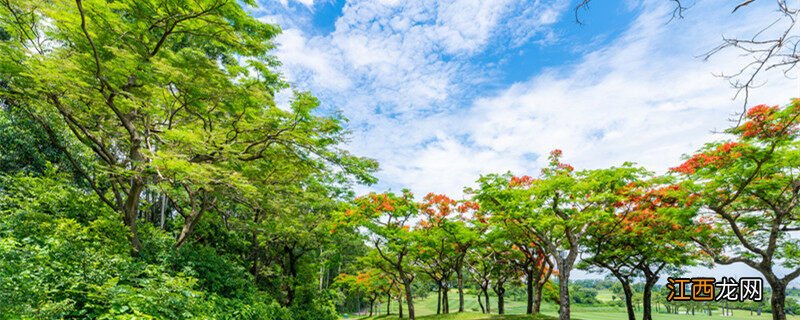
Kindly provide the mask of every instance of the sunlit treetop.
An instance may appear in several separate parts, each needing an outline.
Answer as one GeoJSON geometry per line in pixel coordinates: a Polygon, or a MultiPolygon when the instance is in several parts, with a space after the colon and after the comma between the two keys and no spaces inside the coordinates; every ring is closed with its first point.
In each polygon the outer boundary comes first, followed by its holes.
{"type": "Polygon", "coordinates": [[[791,139],[796,137],[800,131],[800,121],[797,120],[800,115],[800,99],[794,99],[787,107],[782,109],[778,106],[757,105],[749,109],[745,116],[745,122],[737,127],[730,129],[729,132],[740,136],[744,139],[766,140],[771,139],[791,139]]]}

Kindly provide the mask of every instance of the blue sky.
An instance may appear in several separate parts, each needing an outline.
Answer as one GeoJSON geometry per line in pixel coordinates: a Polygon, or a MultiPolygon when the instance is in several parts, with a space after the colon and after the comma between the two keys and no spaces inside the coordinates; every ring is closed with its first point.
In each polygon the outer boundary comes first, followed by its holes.
{"type": "MultiPolygon", "coordinates": [[[[736,72],[745,60],[733,51],[725,51],[706,61],[696,57],[719,44],[722,36],[748,36],[777,17],[772,1],[758,1],[732,15],[729,0],[688,1],[684,19],[672,20],[672,1],[595,1],[580,16],[583,24],[575,23],[574,1],[453,0],[435,1],[376,0],[372,1],[280,0],[259,0],[260,6],[251,10],[261,21],[280,24],[284,32],[277,38],[275,54],[283,64],[280,71],[295,88],[311,91],[321,99],[324,110],[339,110],[348,119],[352,137],[347,147],[356,154],[380,161],[379,185],[358,189],[362,191],[409,188],[417,194],[436,192],[458,196],[482,174],[507,171],[535,175],[551,149],[564,149],[565,160],[578,168],[598,168],[632,161],[659,173],[680,163],[681,156],[718,137],[712,132],[730,126],[729,117],[743,107],[726,81],[713,74],[736,72]]],[[[763,74],[758,82],[764,84],[750,96],[756,103],[783,104],[800,95],[800,80],[776,72],[763,74]]],[[[752,276],[746,267],[721,269],[752,276]]],[[[282,92],[278,103],[288,104],[291,92],[282,92]]]]}

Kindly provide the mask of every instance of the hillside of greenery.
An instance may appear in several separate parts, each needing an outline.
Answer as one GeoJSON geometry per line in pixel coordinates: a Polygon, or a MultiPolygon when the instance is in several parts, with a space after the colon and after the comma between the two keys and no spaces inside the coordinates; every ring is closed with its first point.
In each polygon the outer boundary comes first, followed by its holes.
{"type": "Polygon", "coordinates": [[[375,184],[376,161],[348,152],[346,121],[337,111],[319,109],[320,101],[310,93],[296,90],[276,71],[280,63],[271,53],[279,27],[253,18],[246,9],[253,1],[98,0],[0,1],[0,317],[12,319],[232,319],[329,320],[381,314],[386,308],[407,319],[554,319],[672,319],[734,313],[730,318],[789,319],[800,311],[791,282],[800,276],[800,242],[790,234],[800,229],[800,99],[781,106],[754,105],[726,133],[725,139],[708,143],[663,175],[629,162],[606,168],[579,169],[565,162],[562,151],[554,148],[540,172],[480,175],[462,200],[439,194],[413,194],[410,190],[355,195],[354,188],[375,184]],[[763,299],[723,303],[666,302],[669,291],[659,281],[695,265],[743,263],[764,276],[763,299]],[[605,284],[576,281],[570,275],[577,269],[609,275],[605,284]],[[274,97],[280,92],[294,92],[289,105],[279,105],[274,97]]]}

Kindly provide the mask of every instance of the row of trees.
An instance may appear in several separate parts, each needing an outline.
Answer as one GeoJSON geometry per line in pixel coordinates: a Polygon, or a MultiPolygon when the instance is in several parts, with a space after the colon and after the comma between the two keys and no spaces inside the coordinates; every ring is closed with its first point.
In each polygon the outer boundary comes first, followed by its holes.
{"type": "Polygon", "coordinates": [[[632,165],[579,171],[562,162],[561,151],[553,151],[547,165],[537,177],[502,174],[482,176],[467,202],[432,194],[419,201],[410,192],[373,194],[353,199],[352,184],[374,182],[375,162],[343,151],[345,119],[335,113],[318,111],[319,101],[308,93],[296,91],[288,107],[275,104],[276,92],[291,89],[274,70],[280,63],[269,54],[280,28],[257,20],[246,12],[253,1],[94,0],[0,1],[0,246],[0,313],[34,318],[113,317],[335,319],[333,305],[346,299],[328,288],[338,273],[343,287],[356,288],[372,300],[402,294],[410,318],[414,318],[414,297],[422,278],[431,280],[440,296],[439,312],[450,312],[449,296],[455,289],[463,312],[465,282],[472,281],[479,287],[485,312],[490,312],[489,289],[498,296],[498,312],[502,313],[507,285],[525,281],[529,313],[537,313],[551,276],[556,275],[562,320],[570,317],[569,277],[574,267],[608,271],[619,280],[628,297],[632,279],[645,279],[643,314],[650,319],[651,289],[662,272],[699,261],[746,264],[762,273],[773,290],[771,305],[775,319],[782,319],[786,285],[800,274],[797,243],[788,233],[798,230],[798,100],[783,108],[759,106],[749,110],[743,123],[728,131],[733,140],[709,144],[665,177],[632,165]],[[365,264],[371,268],[358,274],[358,267],[365,264]],[[780,264],[791,271],[779,274],[780,264]]]}
{"type": "Polygon", "coordinates": [[[331,235],[329,231],[336,213],[351,199],[353,183],[373,183],[376,162],[353,155],[341,147],[346,138],[345,119],[335,112],[318,111],[319,101],[307,92],[295,92],[288,106],[276,105],[276,92],[292,89],[275,70],[280,63],[269,53],[280,28],[251,17],[247,7],[257,5],[252,1],[124,1],[82,0],[58,1],[1,0],[0,5],[0,197],[0,314],[30,318],[97,318],[119,316],[167,318],[213,318],[336,319],[333,304],[342,298],[327,289],[336,274],[348,270],[365,247],[359,238],[345,234],[331,235]]]}
{"type": "Polygon", "coordinates": [[[489,312],[489,287],[497,294],[497,313],[504,313],[504,291],[508,282],[524,281],[527,289],[527,313],[538,313],[544,286],[552,275],[557,276],[560,319],[570,319],[570,275],[575,267],[612,274],[619,282],[623,290],[629,319],[634,319],[632,281],[643,279],[643,320],[652,319],[653,288],[663,274],[679,272],[682,267],[697,264],[721,264],[744,263],[761,273],[772,289],[770,305],[774,319],[784,319],[785,294],[788,283],[800,276],[798,242],[789,234],[800,229],[800,171],[800,100],[795,99],[785,107],[759,105],[748,110],[744,122],[726,132],[731,139],[709,143],[665,175],[658,175],[629,163],[615,167],[579,171],[563,161],[560,149],[550,153],[548,164],[538,176],[517,176],[510,173],[484,175],[477,182],[477,187],[466,190],[470,200],[456,201],[444,195],[429,194],[418,202],[407,189],[400,194],[389,192],[358,197],[340,218],[341,228],[363,230],[372,248],[363,261],[383,284],[367,291],[390,293],[389,287],[401,286],[404,292],[409,318],[414,319],[413,284],[421,277],[434,282],[439,292],[439,312],[449,313],[448,297],[451,283],[456,283],[459,297],[458,311],[464,311],[464,280],[472,280],[480,292],[479,301],[485,312],[489,312]],[[472,279],[464,279],[467,270],[472,279]]]}

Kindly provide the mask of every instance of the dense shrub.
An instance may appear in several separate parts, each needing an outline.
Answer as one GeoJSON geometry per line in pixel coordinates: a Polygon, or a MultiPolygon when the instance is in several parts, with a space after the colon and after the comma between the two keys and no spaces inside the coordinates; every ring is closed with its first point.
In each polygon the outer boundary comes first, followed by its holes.
{"type": "Polygon", "coordinates": [[[144,247],[139,257],[131,257],[129,245],[126,238],[127,230],[118,217],[86,191],[72,185],[68,177],[58,175],[51,169],[47,176],[0,175],[0,314],[23,318],[52,319],[76,317],[106,319],[210,319],[325,320],[338,318],[331,299],[317,299],[312,295],[304,295],[300,300],[311,304],[282,307],[270,296],[256,289],[248,272],[241,265],[213,248],[197,244],[185,246],[177,251],[173,246],[173,235],[145,223],[139,231],[144,247]]]}

